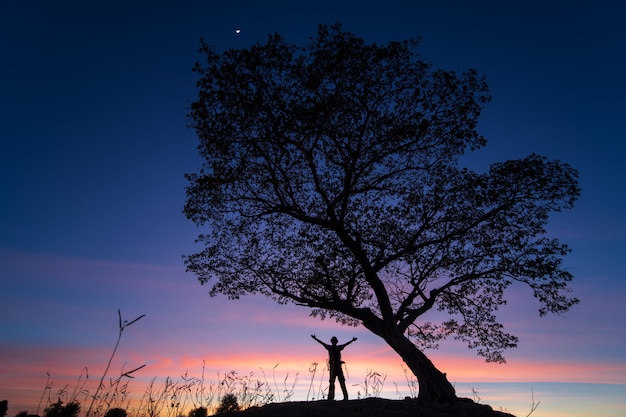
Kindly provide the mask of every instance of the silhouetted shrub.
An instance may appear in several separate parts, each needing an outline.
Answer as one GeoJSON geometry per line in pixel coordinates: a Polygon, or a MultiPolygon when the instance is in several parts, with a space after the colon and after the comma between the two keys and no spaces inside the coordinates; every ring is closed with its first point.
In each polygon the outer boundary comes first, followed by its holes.
{"type": "Polygon", "coordinates": [[[28,411],[22,411],[18,412],[15,416],[16,417],[28,417],[29,415],[28,411]]]}
{"type": "Polygon", "coordinates": [[[216,414],[231,414],[240,411],[240,406],[238,405],[237,398],[234,394],[225,394],[222,398],[219,406],[216,411],[216,414]]]}
{"type": "Polygon", "coordinates": [[[119,408],[110,408],[105,415],[105,417],[127,417],[127,413],[125,409],[119,408]]]}
{"type": "Polygon", "coordinates": [[[51,405],[44,410],[44,417],[78,417],[80,410],[80,404],[77,402],[70,402],[65,405],[64,406],[62,401],[58,399],[57,403],[51,405]]]}
{"type": "Polygon", "coordinates": [[[198,407],[193,409],[189,412],[188,417],[207,417],[208,415],[208,409],[205,407],[198,407]]]}

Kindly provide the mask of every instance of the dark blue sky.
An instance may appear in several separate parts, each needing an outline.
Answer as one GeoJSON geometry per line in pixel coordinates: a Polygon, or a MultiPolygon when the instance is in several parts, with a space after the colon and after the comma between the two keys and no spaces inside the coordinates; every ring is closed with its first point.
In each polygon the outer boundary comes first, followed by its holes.
{"type": "Polygon", "coordinates": [[[1,243],[7,246],[73,255],[79,246],[83,256],[97,246],[107,256],[131,260],[143,239],[168,246],[143,250],[141,260],[154,260],[170,253],[171,238],[184,247],[186,238],[179,239],[180,229],[188,228],[179,214],[182,196],[182,174],[195,168],[193,132],[184,128],[185,105],[194,95],[194,76],[189,70],[199,56],[196,52],[200,35],[220,49],[248,45],[275,31],[298,43],[312,35],[318,22],[342,21],[346,29],[377,42],[423,35],[423,56],[446,68],[476,68],[487,77],[494,98],[481,119],[482,127],[490,142],[484,161],[517,157],[535,151],[570,162],[581,170],[584,193],[577,212],[587,216],[585,227],[613,232],[626,204],[623,195],[615,189],[622,179],[625,131],[620,119],[624,113],[624,32],[619,26],[624,12],[601,2],[553,2],[517,3],[494,1],[404,5],[400,2],[334,2],[297,5],[286,1],[277,3],[186,1],[174,6],[167,2],[9,2],[2,19],[3,33],[2,56],[2,188],[5,192],[1,243]],[[235,26],[243,30],[239,36],[234,33],[235,26]]]}
{"type": "MultiPolygon", "coordinates": [[[[119,307],[130,315],[147,313],[145,339],[157,340],[163,327],[176,328],[177,338],[201,343],[204,333],[218,332],[222,340],[245,343],[242,335],[229,334],[223,325],[200,320],[220,314],[245,327],[241,306],[210,298],[184,270],[180,256],[193,250],[197,230],[183,215],[185,173],[199,168],[194,132],[185,127],[186,105],[195,95],[193,64],[202,57],[197,52],[200,36],[220,50],[265,41],[268,33],[278,32],[295,43],[314,35],[318,23],[342,22],[344,28],[374,43],[423,36],[420,53],[435,65],[451,69],[472,67],[487,77],[493,98],[480,119],[479,130],[488,138],[488,146],[467,160],[480,169],[492,162],[521,157],[535,152],[570,163],[580,170],[582,196],[574,210],[555,215],[549,230],[574,249],[565,262],[575,277],[574,289],[583,302],[564,319],[508,321],[520,337],[519,361],[551,361],[559,358],[588,363],[590,370],[576,381],[591,381],[598,360],[613,369],[625,369],[626,265],[626,192],[626,100],[626,11],[619,1],[335,1],[106,1],[3,1],[0,8],[0,278],[4,287],[4,311],[15,311],[29,303],[33,311],[20,317],[0,316],[1,350],[27,352],[26,347],[56,345],[81,347],[88,333],[89,343],[110,345],[110,337],[85,332],[94,323],[115,325],[115,311],[119,307]],[[65,323],[64,337],[50,330],[50,323],[65,323]],[[559,351],[559,342],[566,340],[569,350],[559,351]]],[[[303,312],[296,331],[286,323],[273,330],[288,344],[309,343],[307,326],[320,326],[303,312]]],[[[271,304],[243,301],[245,308],[265,306],[268,317],[283,311],[271,304]]],[[[275,350],[274,342],[258,334],[259,352],[275,350]]],[[[529,302],[525,312],[537,312],[529,293],[512,297],[529,302]]],[[[10,360],[26,367],[33,359],[26,354],[10,360]]],[[[172,346],[155,357],[174,357],[181,352],[172,346]]],[[[626,379],[607,377],[600,381],[626,384],[626,379]]],[[[365,335],[358,334],[363,347],[369,345],[365,335]]],[[[147,361],[161,363],[146,350],[147,361]]]]}

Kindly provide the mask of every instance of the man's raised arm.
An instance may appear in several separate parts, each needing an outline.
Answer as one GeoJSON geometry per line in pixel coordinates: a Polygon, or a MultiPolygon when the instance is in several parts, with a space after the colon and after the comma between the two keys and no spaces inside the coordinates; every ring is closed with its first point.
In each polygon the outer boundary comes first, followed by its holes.
{"type": "Polygon", "coordinates": [[[340,346],[343,348],[357,340],[356,336],[355,338],[354,336],[353,339],[340,346]]]}

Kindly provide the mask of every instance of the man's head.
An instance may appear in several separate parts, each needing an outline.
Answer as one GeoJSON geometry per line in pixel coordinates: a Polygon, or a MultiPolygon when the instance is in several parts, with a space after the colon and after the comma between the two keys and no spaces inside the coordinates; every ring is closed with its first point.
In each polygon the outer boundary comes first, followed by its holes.
{"type": "Polygon", "coordinates": [[[334,345],[337,345],[338,341],[338,340],[334,335],[331,339],[331,343],[334,345]]]}

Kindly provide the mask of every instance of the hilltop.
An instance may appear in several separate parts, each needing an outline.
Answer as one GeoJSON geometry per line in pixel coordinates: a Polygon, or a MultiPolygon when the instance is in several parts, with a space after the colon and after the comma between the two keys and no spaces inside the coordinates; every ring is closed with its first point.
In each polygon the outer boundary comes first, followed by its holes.
{"type": "Polygon", "coordinates": [[[273,403],[258,407],[253,407],[237,413],[237,417],[280,417],[284,416],[295,417],[425,417],[515,417],[510,414],[493,410],[490,406],[476,403],[469,399],[460,398],[455,404],[422,404],[415,399],[407,398],[403,400],[394,400],[378,398],[368,398],[359,400],[339,401],[330,402],[326,401],[312,401],[273,403]]]}

